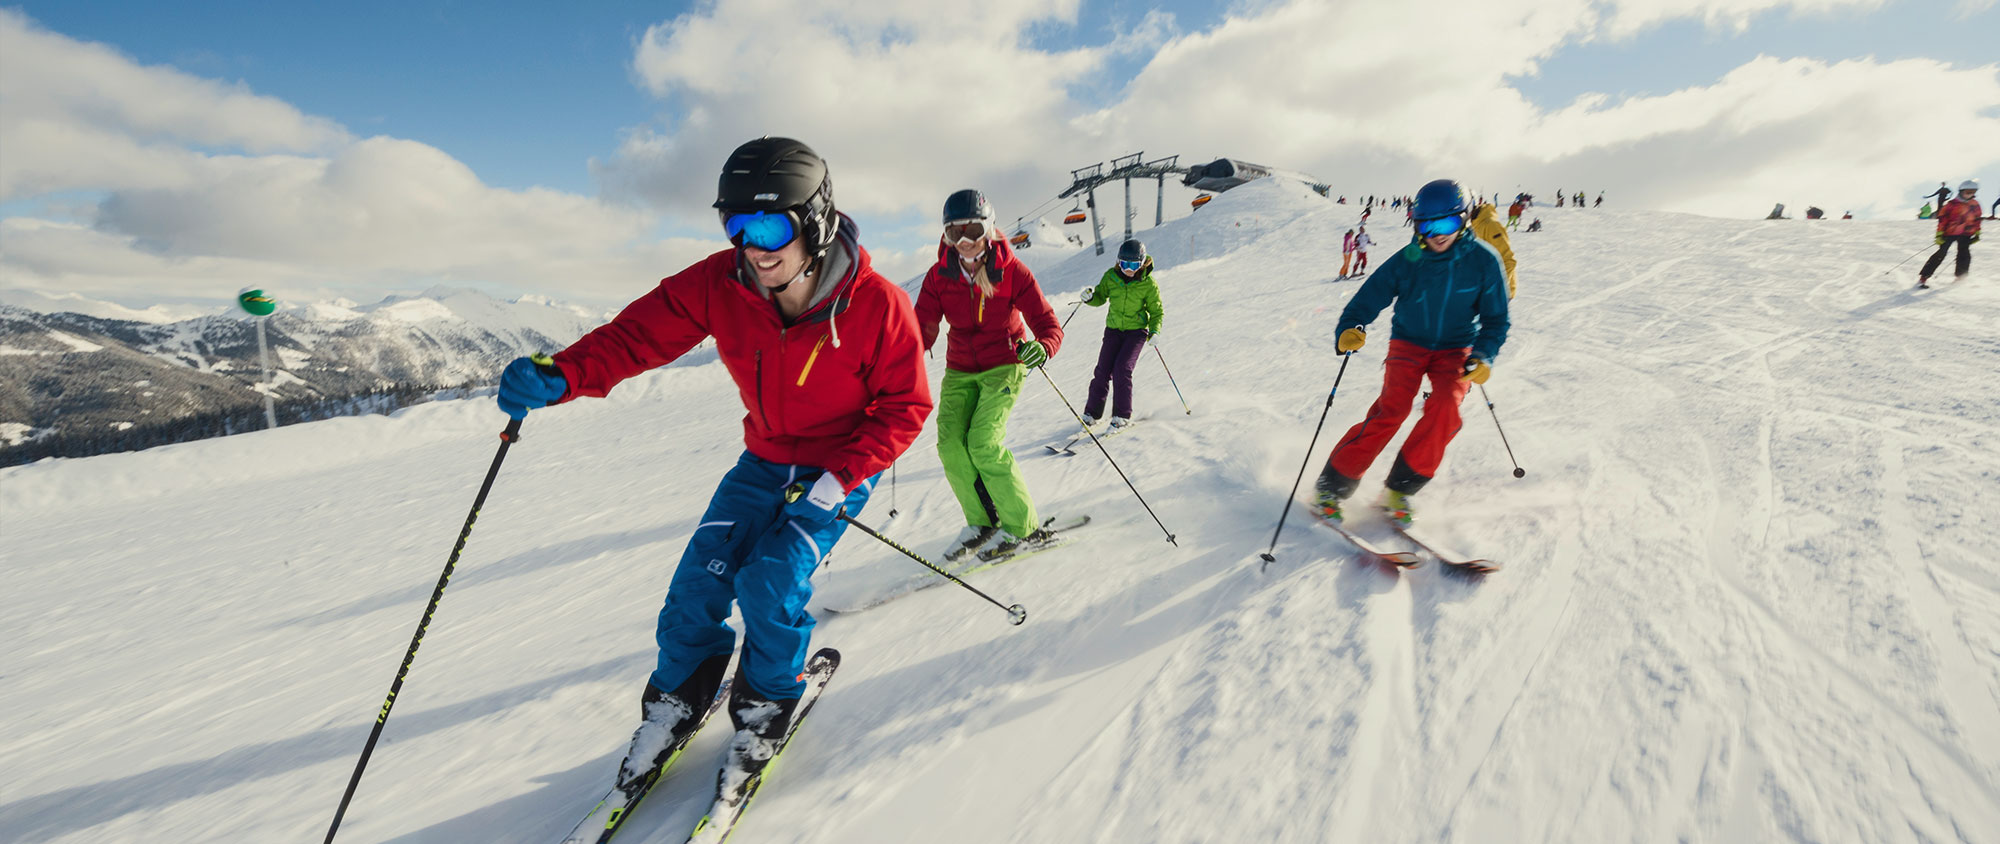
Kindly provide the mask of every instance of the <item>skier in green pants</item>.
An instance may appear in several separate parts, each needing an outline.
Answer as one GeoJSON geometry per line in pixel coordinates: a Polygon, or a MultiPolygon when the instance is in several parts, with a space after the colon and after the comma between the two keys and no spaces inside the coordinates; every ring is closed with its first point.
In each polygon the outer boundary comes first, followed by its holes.
{"type": "Polygon", "coordinates": [[[987,556],[1009,553],[1024,540],[1034,539],[1040,524],[1035,507],[1005,440],[1006,425],[1029,368],[1040,366],[1061,347],[1062,329],[1031,271],[1015,257],[1007,239],[996,226],[992,207],[979,191],[968,189],[950,195],[942,213],[945,226],[937,263],[927,272],[914,306],[927,350],[937,339],[940,318],[950,323],[946,351],[947,368],[937,399],[938,450],[948,479],[968,524],[943,556],[954,561],[976,552],[987,556]]]}

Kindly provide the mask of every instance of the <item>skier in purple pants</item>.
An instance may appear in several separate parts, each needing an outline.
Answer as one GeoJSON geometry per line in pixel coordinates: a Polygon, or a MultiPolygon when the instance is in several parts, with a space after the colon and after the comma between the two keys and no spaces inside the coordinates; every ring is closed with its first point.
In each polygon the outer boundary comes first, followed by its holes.
{"type": "Polygon", "coordinates": [[[1129,239],[1120,246],[1117,266],[1107,270],[1097,285],[1084,291],[1085,304],[1094,306],[1110,303],[1103,341],[1086,402],[1083,421],[1089,427],[1103,414],[1107,392],[1114,396],[1109,432],[1130,424],[1132,409],[1132,373],[1147,342],[1157,336],[1164,318],[1157,285],[1151,275],[1153,263],[1141,240],[1129,239]]]}

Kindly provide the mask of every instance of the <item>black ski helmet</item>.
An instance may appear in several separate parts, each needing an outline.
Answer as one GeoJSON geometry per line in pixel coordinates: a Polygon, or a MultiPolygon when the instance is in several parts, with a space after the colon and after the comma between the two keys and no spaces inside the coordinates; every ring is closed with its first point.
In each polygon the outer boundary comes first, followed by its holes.
{"type": "Polygon", "coordinates": [[[995,215],[991,203],[977,189],[963,189],[951,194],[943,204],[942,221],[944,225],[978,220],[990,223],[995,215]]]}
{"type": "Polygon", "coordinates": [[[810,258],[821,258],[834,241],[838,223],[827,165],[820,156],[805,143],[789,138],[762,137],[742,144],[729,156],[720,175],[714,207],[725,220],[731,213],[753,211],[790,212],[810,258]]]}
{"type": "Polygon", "coordinates": [[[1118,260],[1122,262],[1129,261],[1144,261],[1147,257],[1146,248],[1142,241],[1135,238],[1124,241],[1118,249],[1118,260]]]}

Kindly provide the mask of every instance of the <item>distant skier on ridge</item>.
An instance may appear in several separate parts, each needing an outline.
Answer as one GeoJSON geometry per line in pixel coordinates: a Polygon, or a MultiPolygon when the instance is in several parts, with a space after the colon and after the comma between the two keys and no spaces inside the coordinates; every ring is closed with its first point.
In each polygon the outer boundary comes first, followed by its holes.
{"type": "Polygon", "coordinates": [[[967,189],[950,194],[943,206],[943,235],[938,248],[938,260],[925,275],[914,306],[926,351],[937,341],[940,319],[949,323],[946,354],[947,367],[937,398],[938,455],[967,524],[943,555],[950,562],[974,553],[1009,554],[1025,540],[1038,539],[1040,521],[1025,481],[1005,441],[1007,424],[1028,370],[1042,365],[1060,349],[1063,329],[1031,270],[1018,260],[995,224],[994,208],[979,190],[967,189]]]}
{"type": "Polygon", "coordinates": [[[838,513],[858,514],[869,499],[876,477],[915,440],[932,408],[917,322],[908,296],[874,270],[853,221],[836,210],[827,165],[809,146],[794,139],[764,137],[741,145],[726,159],[713,205],[732,244],[676,274],[544,364],[520,357],[504,370],[497,401],[512,416],[584,396],[605,396],[616,384],[676,359],[711,336],[748,412],[742,422],[747,449],[724,476],[676,567],[658,623],[659,657],[641,697],[643,719],[618,778],[621,789],[653,774],[674,746],[700,724],[719,691],[738,636],[726,621],[737,604],[745,625],[742,655],[727,707],[738,733],[731,745],[731,765],[760,770],[786,732],[802,693],[814,618],[804,610],[812,591],[810,577],[845,531],[838,513]]]}
{"type": "Polygon", "coordinates": [[[1405,421],[1421,383],[1428,377],[1431,393],[1421,417],[1401,449],[1388,476],[1382,505],[1390,518],[1403,527],[1415,520],[1410,499],[1434,477],[1448,444],[1461,427],[1459,404],[1474,383],[1484,383],[1509,328],[1506,276],[1498,253],[1477,237],[1464,237],[1469,210],[1466,192],[1456,181],[1441,179],[1425,184],[1416,197],[1417,231],[1410,244],[1389,259],[1365,281],[1343,311],[1336,326],[1338,353],[1350,354],[1364,347],[1366,326],[1386,307],[1395,304],[1382,390],[1362,421],[1348,430],[1335,447],[1317,481],[1315,504],[1322,518],[1342,519],[1341,503],[1355,492],[1361,477],[1405,421]]]}

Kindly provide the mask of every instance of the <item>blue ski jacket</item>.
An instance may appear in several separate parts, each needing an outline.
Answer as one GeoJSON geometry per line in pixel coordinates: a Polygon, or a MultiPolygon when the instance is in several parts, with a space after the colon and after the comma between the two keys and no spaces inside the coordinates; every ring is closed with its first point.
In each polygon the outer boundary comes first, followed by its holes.
{"type": "Polygon", "coordinates": [[[1472,347],[1471,355],[1491,363],[1505,340],[1510,323],[1505,273],[1499,253],[1468,231],[1444,252],[1431,252],[1414,241],[1372,272],[1343,310],[1334,333],[1367,325],[1394,302],[1391,337],[1434,350],[1472,347]]]}

